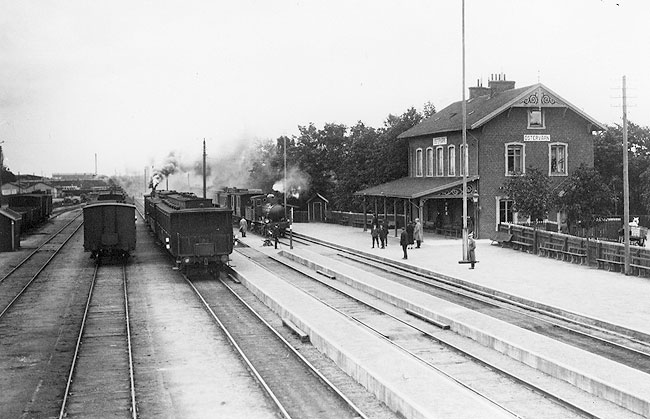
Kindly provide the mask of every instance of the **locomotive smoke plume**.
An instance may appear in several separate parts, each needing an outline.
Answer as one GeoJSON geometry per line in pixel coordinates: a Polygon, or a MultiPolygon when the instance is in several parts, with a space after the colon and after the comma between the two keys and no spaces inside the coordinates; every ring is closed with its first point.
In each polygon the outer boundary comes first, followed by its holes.
{"type": "Polygon", "coordinates": [[[163,176],[167,177],[172,174],[176,173],[179,168],[179,159],[174,151],[171,151],[166,158],[162,168],[159,169],[159,171],[163,176]]]}
{"type": "Polygon", "coordinates": [[[158,184],[162,181],[164,177],[161,173],[154,171],[154,172],[151,177],[149,185],[150,189],[156,189],[158,184]]]}
{"type": "MultiPolygon", "coordinates": [[[[251,141],[240,139],[229,144],[232,148],[219,144],[207,142],[206,181],[208,198],[213,196],[216,191],[226,186],[248,187],[250,157],[254,150],[251,141]]],[[[197,148],[196,152],[190,157],[178,151],[169,152],[162,165],[157,165],[151,178],[151,188],[166,179],[171,190],[194,192],[198,195],[202,195],[203,183],[203,165],[202,148],[197,148]]]]}
{"type": "MultiPolygon", "coordinates": [[[[298,198],[300,194],[309,190],[311,180],[308,174],[304,173],[298,167],[291,167],[287,169],[286,186],[287,190],[286,193],[291,196],[298,198]]],[[[283,178],[273,185],[273,189],[282,193],[285,193],[284,189],[285,183],[283,178]]]]}

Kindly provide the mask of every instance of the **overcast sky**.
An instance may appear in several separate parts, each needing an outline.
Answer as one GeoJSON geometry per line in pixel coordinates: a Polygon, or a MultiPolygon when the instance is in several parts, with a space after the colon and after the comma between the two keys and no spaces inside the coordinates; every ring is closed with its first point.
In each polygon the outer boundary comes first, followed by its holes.
{"type": "MultiPolygon", "coordinates": [[[[198,157],[205,137],[210,158],[227,155],[246,142],[298,134],[297,125],[340,123],[350,126],[358,121],[379,128],[389,114],[401,114],[412,106],[419,110],[430,100],[439,110],[462,97],[461,0],[396,1],[382,0],[300,0],[174,1],[0,0],[0,136],[7,166],[14,172],[49,176],[54,172],[95,172],[95,154],[99,174],[143,173],[144,167],[159,166],[170,152],[187,159],[198,157]]],[[[481,78],[486,86],[491,73],[503,73],[519,87],[541,82],[603,124],[622,123],[621,94],[622,75],[627,75],[629,121],[645,126],[650,125],[649,1],[551,0],[466,0],[466,78],[468,88],[481,78]]]]}

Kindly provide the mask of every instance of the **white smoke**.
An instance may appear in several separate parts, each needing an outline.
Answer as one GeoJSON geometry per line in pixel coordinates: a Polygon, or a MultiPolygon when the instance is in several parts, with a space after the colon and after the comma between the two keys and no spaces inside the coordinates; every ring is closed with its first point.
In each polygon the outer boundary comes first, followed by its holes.
{"type": "Polygon", "coordinates": [[[286,194],[298,198],[300,194],[308,191],[310,186],[311,180],[308,174],[304,173],[298,167],[290,167],[287,171],[286,179],[284,178],[278,181],[273,185],[273,189],[282,193],[285,193],[285,184],[287,189],[286,194]]]}

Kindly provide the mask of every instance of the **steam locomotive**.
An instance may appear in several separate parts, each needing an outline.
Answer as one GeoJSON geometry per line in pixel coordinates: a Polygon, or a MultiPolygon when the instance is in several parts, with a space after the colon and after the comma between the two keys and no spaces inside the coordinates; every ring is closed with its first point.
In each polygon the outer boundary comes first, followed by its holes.
{"type": "Polygon", "coordinates": [[[252,231],[256,232],[264,236],[268,236],[277,227],[280,236],[285,237],[290,226],[289,217],[285,212],[285,207],[280,203],[280,199],[273,194],[263,194],[261,189],[225,188],[217,193],[217,202],[220,207],[229,208],[232,212],[234,222],[239,222],[242,218],[246,219],[252,231]]]}

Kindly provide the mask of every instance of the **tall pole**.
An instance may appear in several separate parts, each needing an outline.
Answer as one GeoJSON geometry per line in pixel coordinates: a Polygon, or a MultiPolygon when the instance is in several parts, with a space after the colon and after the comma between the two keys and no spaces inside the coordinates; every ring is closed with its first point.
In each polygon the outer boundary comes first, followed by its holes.
{"type": "Polygon", "coordinates": [[[468,244],[467,217],[468,213],[467,196],[467,176],[469,168],[468,163],[467,130],[467,115],[465,89],[466,70],[465,65],[465,1],[462,0],[462,100],[461,104],[462,110],[462,141],[463,177],[462,191],[463,209],[463,219],[462,242],[462,261],[468,261],[468,244]]]}
{"type": "Polygon", "coordinates": [[[624,251],[625,249],[624,271],[625,275],[629,275],[630,269],[630,249],[629,210],[629,184],[628,161],[628,145],[627,122],[626,97],[626,78],[624,75],[622,81],[622,98],[623,120],[623,172],[624,206],[624,217],[623,221],[624,235],[624,251]]]}
{"type": "MultiPolygon", "coordinates": [[[[0,145],[0,209],[2,208],[3,200],[3,196],[2,185],[3,185],[2,181],[3,163],[3,155],[2,146],[0,145]]],[[[5,142],[1,140],[0,144],[1,144],[5,142]]]]}
{"type": "Polygon", "coordinates": [[[284,174],[283,178],[284,206],[284,214],[285,222],[287,219],[287,198],[286,200],[287,194],[286,182],[287,174],[287,162],[286,141],[286,136],[287,135],[283,136],[283,141],[284,174]]]}
{"type": "Polygon", "coordinates": [[[203,198],[205,199],[207,194],[206,187],[206,143],[204,138],[203,143],[203,198]]]}

